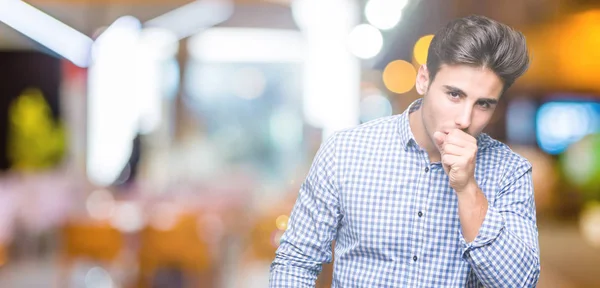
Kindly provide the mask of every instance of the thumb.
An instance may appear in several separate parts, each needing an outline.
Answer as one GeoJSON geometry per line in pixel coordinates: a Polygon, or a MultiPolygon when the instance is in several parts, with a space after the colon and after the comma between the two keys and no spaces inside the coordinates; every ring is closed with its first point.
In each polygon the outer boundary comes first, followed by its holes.
{"type": "Polygon", "coordinates": [[[442,133],[443,132],[436,131],[435,133],[434,131],[433,137],[436,145],[440,151],[441,153],[442,151],[442,146],[445,140],[446,134],[442,133]]]}

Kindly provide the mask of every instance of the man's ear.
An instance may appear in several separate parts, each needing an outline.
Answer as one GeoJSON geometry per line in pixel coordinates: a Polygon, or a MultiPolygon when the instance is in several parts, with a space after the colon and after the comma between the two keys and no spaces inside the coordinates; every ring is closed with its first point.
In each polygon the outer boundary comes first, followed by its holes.
{"type": "Polygon", "coordinates": [[[416,79],[416,84],[415,82],[416,87],[416,91],[417,91],[419,95],[424,95],[428,89],[429,84],[429,72],[427,68],[426,64],[422,64],[419,68],[416,79]]]}

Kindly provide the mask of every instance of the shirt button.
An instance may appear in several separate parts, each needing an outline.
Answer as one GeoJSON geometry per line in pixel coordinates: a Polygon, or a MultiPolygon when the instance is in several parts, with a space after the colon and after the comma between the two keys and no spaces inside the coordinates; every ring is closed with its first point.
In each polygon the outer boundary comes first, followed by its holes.
{"type": "Polygon", "coordinates": [[[416,261],[417,261],[418,257],[417,259],[417,256],[413,256],[413,260],[416,261]]]}
{"type": "Polygon", "coordinates": [[[425,167],[425,172],[428,172],[429,171],[429,167],[425,167]]]}
{"type": "Polygon", "coordinates": [[[419,218],[420,217],[424,216],[423,215],[423,214],[420,210],[418,213],[419,218]]]}

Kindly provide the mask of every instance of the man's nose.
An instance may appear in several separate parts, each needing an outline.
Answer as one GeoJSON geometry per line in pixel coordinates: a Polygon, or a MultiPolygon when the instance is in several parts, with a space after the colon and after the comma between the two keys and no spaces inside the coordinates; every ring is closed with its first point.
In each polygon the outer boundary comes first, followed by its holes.
{"type": "Polygon", "coordinates": [[[463,130],[465,130],[469,127],[471,123],[472,113],[472,109],[469,105],[465,105],[465,106],[456,117],[455,120],[456,128],[463,130]]]}

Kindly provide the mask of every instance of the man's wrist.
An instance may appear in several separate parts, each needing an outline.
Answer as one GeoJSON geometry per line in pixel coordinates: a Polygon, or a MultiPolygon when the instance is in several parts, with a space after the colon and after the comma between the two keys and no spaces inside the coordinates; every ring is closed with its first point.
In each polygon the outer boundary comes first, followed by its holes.
{"type": "MultiPolygon", "coordinates": [[[[478,192],[479,188],[474,178],[471,179],[471,180],[467,182],[467,184],[458,189],[455,189],[455,190],[459,196],[462,194],[470,194],[470,196],[473,196],[478,192]]],[[[464,196],[469,196],[467,195],[466,195],[464,196]]]]}

